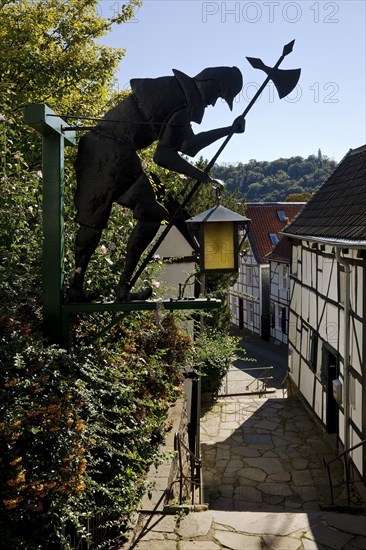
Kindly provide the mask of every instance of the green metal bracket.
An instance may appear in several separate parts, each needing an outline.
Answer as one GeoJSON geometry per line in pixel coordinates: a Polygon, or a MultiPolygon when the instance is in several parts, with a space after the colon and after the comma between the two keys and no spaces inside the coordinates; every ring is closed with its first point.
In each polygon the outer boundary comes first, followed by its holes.
{"type": "Polygon", "coordinates": [[[217,308],[221,306],[221,300],[198,299],[149,301],[142,302],[114,303],[62,304],[62,295],[64,280],[64,147],[76,145],[76,131],[65,130],[69,125],[54,113],[46,104],[30,104],[25,107],[25,122],[42,135],[43,206],[43,292],[43,316],[44,336],[47,341],[68,348],[70,343],[71,314],[78,312],[108,312],[152,311],[162,309],[171,310],[197,310],[217,308]]]}
{"type": "Polygon", "coordinates": [[[114,313],[123,312],[127,313],[134,311],[160,311],[164,310],[168,311],[181,310],[202,310],[215,309],[222,306],[222,301],[218,299],[193,299],[173,299],[123,302],[123,303],[114,302],[100,303],[74,304],[64,304],[62,307],[63,331],[62,338],[62,345],[66,348],[71,347],[70,335],[71,321],[71,314],[79,312],[89,313],[98,312],[110,312],[114,313]]]}

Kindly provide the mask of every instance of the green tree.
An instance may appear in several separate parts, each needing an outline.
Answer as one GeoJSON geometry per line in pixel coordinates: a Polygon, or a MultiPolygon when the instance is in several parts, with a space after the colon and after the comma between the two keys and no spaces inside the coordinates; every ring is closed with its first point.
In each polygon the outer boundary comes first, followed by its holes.
{"type": "Polygon", "coordinates": [[[311,197],[312,196],[311,193],[290,193],[286,198],[286,202],[307,202],[311,197]]]}
{"type": "Polygon", "coordinates": [[[123,23],[133,16],[134,10],[140,4],[140,0],[130,0],[128,4],[121,6],[120,12],[113,17],[100,17],[97,0],[20,0],[16,1],[0,0],[0,114],[15,121],[20,130],[13,146],[23,151],[27,162],[34,166],[38,164],[39,152],[39,141],[34,132],[23,127],[23,107],[29,103],[46,103],[60,114],[97,116],[101,114],[114,83],[114,74],[125,52],[121,49],[111,48],[97,43],[97,39],[106,34],[114,24],[123,23]]]}

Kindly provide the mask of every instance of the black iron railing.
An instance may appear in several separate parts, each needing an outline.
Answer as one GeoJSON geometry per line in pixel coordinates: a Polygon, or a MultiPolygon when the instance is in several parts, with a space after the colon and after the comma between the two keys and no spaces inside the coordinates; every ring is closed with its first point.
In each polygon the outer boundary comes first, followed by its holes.
{"type": "Polygon", "coordinates": [[[256,382],[257,382],[257,386],[255,391],[259,392],[260,393],[264,393],[266,392],[269,381],[273,379],[273,377],[269,375],[269,372],[273,369],[273,365],[268,367],[251,367],[244,369],[244,371],[249,373],[250,371],[259,370],[264,370],[264,376],[261,376],[257,378],[253,378],[253,379],[246,387],[247,392],[251,386],[256,382]],[[261,388],[260,386],[261,383],[261,388]]]}
{"type": "Polygon", "coordinates": [[[199,504],[201,504],[200,490],[201,482],[201,470],[202,462],[188,447],[184,442],[180,434],[176,432],[174,440],[174,447],[178,455],[178,479],[173,482],[174,483],[179,482],[179,505],[183,504],[184,497],[183,492],[184,488],[184,484],[188,482],[190,485],[191,503],[195,505],[195,492],[198,488],[199,494],[199,504]],[[187,475],[184,470],[184,452],[189,459],[190,475],[187,475]]]}
{"type": "Polygon", "coordinates": [[[351,504],[350,487],[351,482],[350,475],[350,466],[349,453],[358,448],[366,444],[366,439],[357,444],[348,449],[347,449],[336,457],[328,461],[323,456],[323,461],[324,465],[327,469],[330,486],[331,502],[334,506],[334,498],[333,483],[331,473],[330,465],[335,462],[343,458],[344,461],[345,481],[347,489],[347,501],[349,506],[351,504]]]}

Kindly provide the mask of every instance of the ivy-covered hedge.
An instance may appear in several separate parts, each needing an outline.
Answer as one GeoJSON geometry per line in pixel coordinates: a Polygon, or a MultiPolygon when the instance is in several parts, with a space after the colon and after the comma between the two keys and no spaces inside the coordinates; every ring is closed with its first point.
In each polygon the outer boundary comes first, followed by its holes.
{"type": "Polygon", "coordinates": [[[88,539],[86,517],[103,517],[110,537],[115,539],[146,489],[144,476],[151,463],[159,459],[158,448],[164,437],[166,414],[169,405],[180,395],[181,379],[178,364],[191,342],[179,331],[172,316],[168,315],[158,324],[140,319],[135,328],[121,326],[102,344],[81,347],[73,352],[43,346],[40,338],[19,321],[3,315],[0,320],[2,335],[0,358],[2,367],[0,401],[1,412],[0,435],[1,454],[0,478],[1,539],[5,548],[50,548],[55,547],[76,529],[88,539]]]}

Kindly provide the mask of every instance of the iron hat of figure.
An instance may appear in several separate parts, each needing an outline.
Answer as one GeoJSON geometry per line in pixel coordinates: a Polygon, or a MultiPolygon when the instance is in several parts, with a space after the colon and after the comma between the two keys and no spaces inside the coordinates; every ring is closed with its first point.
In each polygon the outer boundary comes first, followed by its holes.
{"type": "Polygon", "coordinates": [[[206,68],[195,76],[194,80],[198,82],[215,81],[217,84],[220,91],[220,95],[227,103],[231,111],[233,107],[233,101],[236,95],[241,91],[243,83],[243,78],[239,68],[235,67],[222,67],[206,68]]]}

